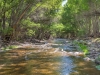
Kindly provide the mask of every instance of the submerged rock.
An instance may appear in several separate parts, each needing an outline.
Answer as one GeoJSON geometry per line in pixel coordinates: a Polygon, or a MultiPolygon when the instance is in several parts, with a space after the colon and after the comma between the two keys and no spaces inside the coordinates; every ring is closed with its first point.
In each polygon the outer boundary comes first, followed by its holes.
{"type": "Polygon", "coordinates": [[[100,56],[98,56],[97,58],[96,56],[95,63],[96,65],[100,65],[100,56]]]}
{"type": "Polygon", "coordinates": [[[95,64],[98,65],[100,65],[100,60],[95,60],[95,64]]]}
{"type": "Polygon", "coordinates": [[[96,60],[88,57],[85,57],[84,60],[87,61],[93,61],[94,62],[96,60]]]}

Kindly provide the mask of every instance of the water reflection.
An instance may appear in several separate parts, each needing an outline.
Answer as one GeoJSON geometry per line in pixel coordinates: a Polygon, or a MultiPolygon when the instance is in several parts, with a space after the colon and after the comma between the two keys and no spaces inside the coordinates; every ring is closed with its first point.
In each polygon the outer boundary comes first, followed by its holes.
{"type": "MultiPolygon", "coordinates": [[[[82,57],[76,57],[72,55],[76,52],[63,51],[59,50],[60,48],[63,49],[66,47],[66,43],[65,41],[67,40],[60,39],[62,40],[58,39],[54,41],[59,41],[53,44],[58,44],[59,46],[59,42],[61,44],[59,48],[57,47],[58,48],[53,48],[47,49],[49,48],[44,48],[44,49],[40,47],[38,49],[38,46],[34,48],[29,47],[27,48],[21,48],[14,50],[6,52],[0,53],[0,75],[99,75],[100,73],[100,71],[96,70],[93,65],[93,63],[84,61],[83,59],[82,61],[82,57]]],[[[67,43],[68,45],[68,42],[67,43]]]]}
{"type": "Polygon", "coordinates": [[[76,66],[74,69],[74,73],[73,71],[70,75],[99,75],[100,73],[100,71],[95,68],[95,64],[92,62],[83,60],[82,57],[78,58],[73,57],[74,61],[74,62],[76,66]]]}
{"type": "Polygon", "coordinates": [[[1,53],[0,58],[0,75],[66,75],[67,72],[69,74],[71,72],[71,68],[74,67],[70,65],[72,65],[72,61],[70,57],[66,56],[66,52],[65,55],[63,52],[57,51],[59,52],[54,52],[55,50],[55,48],[52,48],[52,49],[41,51],[40,51],[36,49],[31,50],[33,49],[28,50],[30,49],[26,50],[28,49],[18,49],[6,52],[7,53],[1,53]],[[26,53],[27,54],[28,54],[27,56],[28,60],[25,60],[26,53]],[[32,52],[29,54],[27,53],[32,52]],[[37,52],[38,51],[40,52],[37,52]]]}

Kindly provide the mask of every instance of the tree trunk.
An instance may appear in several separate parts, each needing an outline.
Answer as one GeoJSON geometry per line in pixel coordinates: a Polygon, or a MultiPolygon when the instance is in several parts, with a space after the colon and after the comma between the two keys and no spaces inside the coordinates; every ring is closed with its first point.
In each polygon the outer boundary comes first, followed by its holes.
{"type": "Polygon", "coordinates": [[[4,11],[2,18],[2,25],[4,31],[5,28],[5,13],[4,11]]]}
{"type": "Polygon", "coordinates": [[[93,28],[93,35],[94,37],[98,37],[99,31],[99,27],[98,23],[99,17],[98,16],[94,16],[92,20],[93,28]]]}
{"type": "Polygon", "coordinates": [[[15,25],[14,23],[12,27],[13,29],[13,33],[12,31],[13,37],[13,39],[16,39],[18,37],[17,34],[18,36],[17,32],[18,34],[17,30],[18,32],[17,28],[18,30],[20,20],[21,20],[26,13],[29,8],[30,8],[31,4],[28,4],[21,14],[18,18],[16,22],[15,20],[15,25]]]}

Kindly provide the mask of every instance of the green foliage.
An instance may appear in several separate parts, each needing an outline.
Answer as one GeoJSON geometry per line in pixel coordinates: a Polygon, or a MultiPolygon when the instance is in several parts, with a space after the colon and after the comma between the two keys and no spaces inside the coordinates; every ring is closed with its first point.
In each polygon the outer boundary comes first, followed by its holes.
{"type": "Polygon", "coordinates": [[[73,13],[78,13],[82,11],[87,10],[89,9],[88,4],[89,0],[75,0],[71,1],[73,0],[68,0],[67,4],[71,9],[73,13]]]}
{"type": "Polygon", "coordinates": [[[49,0],[46,2],[45,3],[43,6],[44,7],[49,10],[47,12],[46,10],[46,15],[52,16],[53,17],[56,13],[57,15],[57,10],[58,12],[60,5],[61,7],[62,0],[49,0]]]}
{"type": "Polygon", "coordinates": [[[89,52],[88,49],[88,47],[83,43],[85,42],[82,42],[74,41],[74,44],[79,46],[79,50],[82,50],[83,51],[85,55],[89,52]]]}
{"type": "Polygon", "coordinates": [[[66,35],[66,33],[70,33],[71,35],[75,35],[73,34],[77,33],[77,26],[75,16],[74,14],[76,13],[73,13],[71,8],[67,5],[66,5],[63,10],[62,15],[62,19],[61,20],[62,24],[66,27],[64,29],[66,35]]]}
{"type": "Polygon", "coordinates": [[[32,22],[30,18],[28,18],[26,19],[21,21],[22,25],[22,28],[27,30],[25,30],[26,35],[31,36],[35,35],[35,33],[37,30],[37,29],[41,27],[40,24],[35,24],[37,23],[32,22]]]}
{"type": "Polygon", "coordinates": [[[26,34],[29,36],[31,36],[35,35],[35,31],[34,31],[31,29],[29,29],[26,34]]]}
{"type": "Polygon", "coordinates": [[[7,48],[9,49],[13,49],[18,47],[14,45],[9,46],[7,48]]]}
{"type": "Polygon", "coordinates": [[[84,36],[85,32],[85,30],[83,29],[78,29],[77,34],[77,36],[84,36]]]}
{"type": "Polygon", "coordinates": [[[29,28],[40,27],[40,24],[34,23],[34,21],[30,21],[32,20],[28,17],[27,19],[24,19],[21,21],[22,25],[26,27],[27,28],[29,28]]]}
{"type": "Polygon", "coordinates": [[[86,45],[78,43],[78,44],[80,48],[84,53],[85,54],[87,54],[88,53],[88,49],[86,45]]]}
{"type": "Polygon", "coordinates": [[[62,0],[15,0],[17,1],[11,0],[0,0],[0,20],[1,20],[4,22],[0,23],[1,28],[0,26],[0,31],[2,31],[2,34],[8,34],[12,32],[14,36],[14,37],[18,38],[21,33],[21,38],[23,35],[28,36],[33,36],[37,35],[37,36],[41,34],[42,35],[41,33],[45,34],[43,35],[48,35],[48,34],[50,30],[50,28],[48,27],[51,27],[47,25],[50,25],[52,23],[52,19],[55,17],[58,12],[60,5],[61,7],[62,0]],[[36,15],[32,15],[30,16],[31,13],[33,13],[36,12],[36,15]],[[35,16],[35,20],[36,20],[35,22],[33,17],[35,16]],[[41,12],[39,11],[43,11],[43,13],[41,12]],[[19,35],[16,33],[20,33],[19,35]],[[40,15],[37,14],[39,13],[40,15]],[[10,28],[12,27],[13,29],[10,28]],[[4,19],[3,17],[4,15],[4,19]],[[24,31],[24,35],[23,33],[24,31]],[[44,32],[41,32],[42,31],[44,32]]]}
{"type": "Polygon", "coordinates": [[[7,28],[2,30],[1,32],[5,35],[8,34],[8,35],[11,34],[11,33],[13,29],[11,27],[7,27],[7,28]]]}
{"type": "Polygon", "coordinates": [[[53,36],[61,36],[63,32],[64,26],[63,24],[53,24],[52,26],[51,24],[50,30],[53,36]]]}
{"type": "MultiPolygon", "coordinates": [[[[80,14],[82,14],[82,12],[89,10],[89,0],[68,0],[67,4],[64,6],[62,13],[62,17],[61,21],[64,26],[65,24],[65,33],[70,33],[72,36],[73,34],[79,36],[85,35],[84,34],[86,30],[80,26],[82,26],[82,24],[80,24],[80,20],[78,20],[78,14],[80,18],[80,14]]],[[[82,22],[84,21],[82,20],[81,20],[82,22]]]]}
{"type": "Polygon", "coordinates": [[[5,51],[9,50],[17,48],[18,47],[14,45],[10,45],[10,46],[3,47],[0,49],[5,50],[7,50],[5,51]]]}

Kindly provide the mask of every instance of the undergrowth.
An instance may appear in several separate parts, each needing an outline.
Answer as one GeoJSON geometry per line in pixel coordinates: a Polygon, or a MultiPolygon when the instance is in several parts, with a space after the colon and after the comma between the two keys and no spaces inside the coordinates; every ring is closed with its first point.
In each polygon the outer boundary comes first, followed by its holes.
{"type": "Polygon", "coordinates": [[[18,47],[14,45],[9,45],[11,46],[7,46],[0,48],[3,50],[10,50],[18,47]]]}
{"type": "Polygon", "coordinates": [[[76,41],[74,41],[74,44],[78,46],[78,50],[80,50],[84,52],[84,55],[88,54],[89,50],[88,51],[88,46],[83,43],[85,42],[80,41],[82,42],[78,41],[80,42],[76,41]]]}

